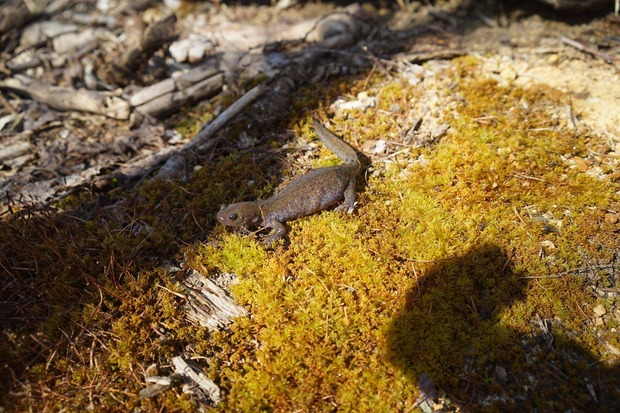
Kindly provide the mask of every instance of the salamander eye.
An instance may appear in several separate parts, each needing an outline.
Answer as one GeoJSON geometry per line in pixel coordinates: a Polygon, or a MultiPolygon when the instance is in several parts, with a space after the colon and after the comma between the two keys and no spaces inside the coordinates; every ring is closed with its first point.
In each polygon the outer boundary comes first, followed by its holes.
{"type": "Polygon", "coordinates": [[[233,221],[237,220],[238,218],[238,214],[236,213],[230,213],[228,216],[229,219],[233,221]]]}

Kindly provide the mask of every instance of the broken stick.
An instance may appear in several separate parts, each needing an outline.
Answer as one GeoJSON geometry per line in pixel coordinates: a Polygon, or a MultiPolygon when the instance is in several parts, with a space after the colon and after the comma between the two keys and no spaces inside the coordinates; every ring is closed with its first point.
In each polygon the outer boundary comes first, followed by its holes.
{"type": "Polygon", "coordinates": [[[215,142],[209,139],[228,122],[248,105],[267,91],[268,87],[264,84],[259,84],[244,95],[225,110],[216,118],[209,123],[202,126],[198,133],[188,142],[179,149],[177,153],[169,157],[158,173],[156,178],[168,179],[179,175],[185,169],[186,159],[190,153],[207,149],[215,142]]]}
{"type": "Polygon", "coordinates": [[[109,92],[103,92],[48,85],[23,75],[18,74],[13,77],[0,82],[0,88],[6,88],[27,94],[35,100],[45,104],[54,109],[65,111],[72,110],[100,114],[111,118],[123,120],[128,119],[131,112],[131,108],[129,103],[123,99],[109,92]]]}
{"type": "Polygon", "coordinates": [[[600,58],[604,60],[607,64],[612,64],[615,59],[614,57],[610,56],[584,44],[572,39],[565,36],[561,36],[560,39],[563,43],[575,48],[580,51],[587,53],[596,58],[600,58]]]}

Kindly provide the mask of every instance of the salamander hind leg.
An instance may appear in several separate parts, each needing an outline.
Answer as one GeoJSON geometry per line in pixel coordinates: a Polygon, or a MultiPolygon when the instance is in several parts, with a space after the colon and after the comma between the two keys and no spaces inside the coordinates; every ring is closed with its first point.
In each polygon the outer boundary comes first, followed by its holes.
{"type": "Polygon", "coordinates": [[[343,203],[336,208],[337,211],[341,211],[345,212],[349,214],[353,213],[354,207],[356,203],[356,194],[355,192],[356,180],[354,176],[349,182],[347,187],[344,192],[344,199],[343,203]]]}

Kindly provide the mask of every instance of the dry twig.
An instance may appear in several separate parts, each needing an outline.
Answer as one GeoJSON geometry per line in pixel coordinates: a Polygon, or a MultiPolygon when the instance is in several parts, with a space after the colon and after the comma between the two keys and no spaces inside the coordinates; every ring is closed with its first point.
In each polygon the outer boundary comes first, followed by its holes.
{"type": "Polygon", "coordinates": [[[612,64],[616,58],[612,56],[608,55],[575,40],[561,35],[560,39],[562,42],[583,52],[592,55],[593,57],[603,59],[607,64],[612,64]]]}

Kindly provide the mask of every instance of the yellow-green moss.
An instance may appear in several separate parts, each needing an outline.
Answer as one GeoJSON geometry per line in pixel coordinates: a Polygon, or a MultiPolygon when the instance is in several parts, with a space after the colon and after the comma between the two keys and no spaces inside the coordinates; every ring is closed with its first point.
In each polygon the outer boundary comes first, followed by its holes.
{"type": "MultiPolygon", "coordinates": [[[[242,368],[227,371],[219,377],[230,393],[220,410],[254,411],[265,407],[277,411],[316,410],[398,411],[410,408],[415,400],[417,374],[428,373],[461,404],[459,379],[469,358],[474,360],[471,381],[483,389],[532,398],[521,406],[565,406],[588,399],[583,381],[573,380],[580,389],[572,400],[560,400],[550,387],[538,394],[524,390],[527,346],[539,332],[536,317],[557,321],[558,338],[566,331],[578,331],[579,339],[562,340],[562,351],[583,347],[590,356],[607,354],[594,335],[587,332],[588,309],[595,302],[583,278],[571,276],[530,281],[524,277],[545,276],[582,265],[584,259],[610,259],[619,246],[613,228],[600,227],[602,212],[612,207],[616,185],[571,168],[566,159],[586,152],[584,142],[568,130],[530,131],[550,116],[543,108],[564,98],[557,92],[543,88],[526,90],[501,88],[492,81],[477,79],[469,70],[475,62],[463,61],[458,68],[462,78],[457,89],[464,102],[450,122],[452,131],[433,151],[419,150],[429,162],[407,166],[406,161],[392,174],[369,178],[356,214],[348,217],[326,212],[291,223],[290,246],[263,254],[251,253],[258,261],[253,269],[247,258],[255,241],[231,236],[223,237],[220,255],[205,251],[204,258],[211,268],[238,274],[241,282],[233,290],[235,297],[252,310],[252,319],[232,326],[235,339],[256,340],[256,346],[242,368]],[[504,366],[520,388],[499,384],[489,366],[504,366]],[[542,241],[551,241],[556,249],[541,257],[542,241]],[[417,346],[413,354],[398,354],[403,344],[417,346]],[[558,229],[548,222],[548,214],[562,225],[558,229]],[[525,99],[532,110],[520,106],[525,99]],[[479,121],[492,116],[493,122],[479,121]]],[[[392,132],[388,120],[360,113],[351,119],[335,118],[336,129],[369,139],[392,132]]],[[[378,95],[397,101],[416,95],[401,84],[384,87],[378,95]]],[[[540,354],[570,373],[571,359],[544,352],[540,354]]],[[[222,362],[236,356],[237,348],[223,343],[222,362]]],[[[245,345],[240,351],[247,357],[245,345]]]]}

